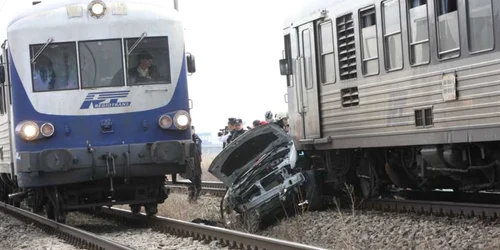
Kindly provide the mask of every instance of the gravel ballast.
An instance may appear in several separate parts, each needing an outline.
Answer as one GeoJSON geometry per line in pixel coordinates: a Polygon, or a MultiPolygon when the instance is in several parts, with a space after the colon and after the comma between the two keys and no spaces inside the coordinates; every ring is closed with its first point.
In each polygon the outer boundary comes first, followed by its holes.
{"type": "Polygon", "coordinates": [[[325,211],[321,212],[312,212],[293,218],[286,219],[277,225],[262,232],[264,236],[274,237],[332,249],[442,249],[500,249],[500,221],[485,222],[477,218],[457,218],[420,215],[410,213],[406,214],[386,213],[374,211],[367,211],[361,214],[353,214],[348,212],[325,211]]]}
{"type": "Polygon", "coordinates": [[[0,249],[10,249],[15,250],[19,249],[42,250],[48,249],[69,250],[78,249],[53,235],[49,235],[34,225],[25,223],[15,218],[10,215],[0,211],[0,249]]]}

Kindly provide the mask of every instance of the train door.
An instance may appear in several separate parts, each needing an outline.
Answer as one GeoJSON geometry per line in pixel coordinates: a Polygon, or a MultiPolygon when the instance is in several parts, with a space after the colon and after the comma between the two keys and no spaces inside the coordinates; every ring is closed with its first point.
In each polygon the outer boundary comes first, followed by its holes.
{"type": "Polygon", "coordinates": [[[297,27],[298,47],[298,66],[299,74],[297,74],[297,86],[296,86],[299,97],[297,101],[299,106],[299,113],[302,117],[303,133],[303,139],[307,140],[316,139],[321,137],[320,126],[320,119],[318,95],[316,55],[315,30],[314,22],[310,22],[297,27]]]}
{"type": "Polygon", "coordinates": [[[0,140],[0,163],[3,165],[8,165],[10,168],[11,176],[15,176],[14,163],[13,165],[14,153],[13,137],[14,135],[13,131],[12,116],[12,94],[10,76],[9,57],[8,53],[7,40],[1,45],[0,68],[2,78],[0,82],[0,92],[1,96],[0,109],[1,123],[0,138],[4,138],[0,140]]]}

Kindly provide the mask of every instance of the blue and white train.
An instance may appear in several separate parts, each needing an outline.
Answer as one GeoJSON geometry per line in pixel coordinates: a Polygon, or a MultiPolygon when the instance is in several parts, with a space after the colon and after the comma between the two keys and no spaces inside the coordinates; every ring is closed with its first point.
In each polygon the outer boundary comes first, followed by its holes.
{"type": "Polygon", "coordinates": [[[148,216],[156,213],[158,203],[164,202],[168,195],[164,185],[166,175],[182,175],[190,180],[200,172],[194,165],[195,147],[191,139],[187,75],[195,72],[194,56],[185,52],[183,24],[175,0],[171,8],[152,0],[125,0],[107,1],[74,0],[36,4],[15,18],[8,24],[7,39],[2,47],[0,74],[0,199],[18,205],[23,199],[36,213],[45,210],[50,218],[64,222],[67,212],[85,208],[96,208],[104,205],[129,204],[133,213],[138,213],[143,205],[148,216]]]}

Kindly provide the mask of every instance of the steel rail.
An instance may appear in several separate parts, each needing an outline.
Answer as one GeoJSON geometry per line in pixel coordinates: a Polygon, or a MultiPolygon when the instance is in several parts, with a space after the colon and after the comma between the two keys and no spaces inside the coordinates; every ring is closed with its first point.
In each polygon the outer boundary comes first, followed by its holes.
{"type": "Polygon", "coordinates": [[[83,247],[86,249],[96,249],[119,250],[133,250],[133,248],[128,247],[107,239],[71,226],[59,223],[23,209],[12,206],[2,202],[0,202],[0,209],[4,210],[5,212],[14,216],[25,222],[29,221],[34,222],[43,230],[50,234],[54,234],[56,235],[70,244],[79,247],[83,247]]]}
{"type": "MultiPolygon", "coordinates": [[[[226,192],[226,187],[222,182],[204,181],[201,185],[202,189],[200,194],[211,194],[220,197],[224,196],[226,192]]],[[[188,185],[192,183],[189,181],[179,181],[175,184],[170,181],[167,181],[166,186],[168,188],[173,191],[177,192],[186,193],[187,191],[188,185]]]]}
{"type": "MultiPolygon", "coordinates": [[[[201,194],[211,194],[215,196],[220,197],[224,196],[226,192],[226,189],[212,188],[202,187],[201,194]]],[[[187,193],[188,188],[185,186],[179,186],[175,185],[177,186],[168,186],[169,189],[177,193],[187,193]]]]}
{"type": "MultiPolygon", "coordinates": [[[[210,188],[214,188],[225,189],[226,187],[223,182],[209,181],[203,181],[201,185],[202,185],[202,187],[210,188]]],[[[172,181],[167,181],[166,184],[168,186],[172,186],[187,185],[191,184],[191,182],[187,180],[179,180],[181,181],[176,181],[178,182],[174,184],[172,181]]]]}
{"type": "Polygon", "coordinates": [[[227,229],[223,228],[188,222],[159,216],[153,217],[148,217],[143,213],[135,215],[128,211],[122,209],[102,207],[101,213],[107,217],[105,218],[113,217],[117,219],[125,219],[157,229],[162,232],[183,237],[192,237],[197,240],[201,240],[212,241],[216,240],[231,247],[244,249],[265,250],[285,249],[294,250],[315,250],[324,249],[298,243],[271,238],[227,229]]]}
{"type": "Polygon", "coordinates": [[[361,208],[385,211],[402,212],[411,212],[427,214],[442,215],[453,215],[476,216],[483,217],[498,218],[500,214],[500,205],[494,204],[466,203],[460,202],[438,201],[416,200],[383,199],[371,199],[363,201],[361,208]]]}

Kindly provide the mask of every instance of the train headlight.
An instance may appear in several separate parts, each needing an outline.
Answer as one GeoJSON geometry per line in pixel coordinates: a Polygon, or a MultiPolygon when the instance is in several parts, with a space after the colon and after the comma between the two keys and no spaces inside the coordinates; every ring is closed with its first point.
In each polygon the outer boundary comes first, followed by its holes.
{"type": "Polygon", "coordinates": [[[169,129],[172,124],[172,118],[168,115],[165,114],[165,115],[160,116],[159,120],[158,121],[159,126],[164,129],[169,129]]]}
{"type": "Polygon", "coordinates": [[[105,13],[106,9],[106,7],[105,3],[100,0],[95,0],[89,3],[88,8],[92,16],[98,18],[102,17],[105,13]]]}
{"type": "Polygon", "coordinates": [[[52,136],[54,134],[55,130],[54,126],[50,123],[45,123],[40,127],[40,131],[43,136],[48,137],[52,136]]]}
{"type": "Polygon", "coordinates": [[[30,141],[36,139],[38,136],[40,131],[39,130],[39,125],[32,121],[26,121],[19,123],[16,127],[16,134],[18,134],[22,139],[30,141]]]}
{"type": "Polygon", "coordinates": [[[185,111],[180,111],[176,113],[174,117],[174,125],[179,129],[184,130],[188,128],[191,122],[191,119],[189,113],[185,111]]]}

